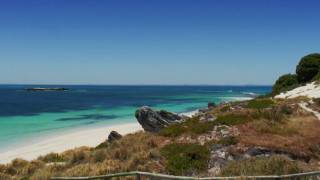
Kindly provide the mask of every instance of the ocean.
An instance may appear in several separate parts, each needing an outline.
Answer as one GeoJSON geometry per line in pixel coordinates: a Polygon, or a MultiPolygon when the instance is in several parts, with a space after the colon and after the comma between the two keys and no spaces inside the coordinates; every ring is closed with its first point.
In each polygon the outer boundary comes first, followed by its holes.
{"type": "MultiPolygon", "coordinates": [[[[79,86],[57,86],[70,89],[68,91],[50,92],[36,92],[26,91],[25,88],[40,87],[33,85],[0,85],[0,152],[14,147],[19,148],[20,145],[35,142],[47,136],[52,136],[66,132],[100,126],[105,126],[132,122],[136,121],[134,114],[136,109],[146,105],[156,109],[164,109],[179,113],[186,112],[206,107],[208,102],[214,102],[216,103],[239,100],[244,100],[250,98],[254,95],[262,95],[271,91],[271,86],[79,86]]],[[[43,87],[57,87],[55,86],[40,86],[43,87]]]]}

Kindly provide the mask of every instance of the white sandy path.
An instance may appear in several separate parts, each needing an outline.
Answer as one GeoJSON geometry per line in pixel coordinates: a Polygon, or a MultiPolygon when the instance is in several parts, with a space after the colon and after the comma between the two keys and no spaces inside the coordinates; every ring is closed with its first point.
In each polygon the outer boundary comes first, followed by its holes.
{"type": "Polygon", "coordinates": [[[115,125],[90,129],[78,130],[80,131],[64,134],[60,134],[55,137],[50,137],[37,143],[28,145],[23,147],[8,151],[0,154],[0,163],[7,163],[16,158],[22,158],[28,160],[32,160],[38,157],[38,156],[47,154],[53,152],[60,153],[66,150],[72,149],[77,147],[86,146],[92,147],[96,146],[105,140],[110,132],[114,130],[118,132],[123,135],[125,134],[132,133],[143,129],[138,123],[127,123],[129,124],[115,125]]]}
{"type": "Polygon", "coordinates": [[[303,102],[305,103],[299,103],[299,106],[303,109],[314,114],[317,118],[319,121],[320,119],[320,113],[316,111],[312,110],[312,109],[307,107],[307,103],[303,102]]]}

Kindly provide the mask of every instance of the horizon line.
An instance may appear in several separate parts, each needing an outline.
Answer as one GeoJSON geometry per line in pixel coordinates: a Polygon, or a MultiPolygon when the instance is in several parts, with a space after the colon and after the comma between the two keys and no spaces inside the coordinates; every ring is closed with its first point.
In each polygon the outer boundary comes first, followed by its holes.
{"type": "Polygon", "coordinates": [[[63,84],[55,83],[51,83],[53,84],[47,83],[25,83],[27,84],[21,83],[0,83],[0,85],[17,85],[36,86],[274,86],[270,84],[88,84],[82,83],[84,84],[78,83],[63,84]]]}

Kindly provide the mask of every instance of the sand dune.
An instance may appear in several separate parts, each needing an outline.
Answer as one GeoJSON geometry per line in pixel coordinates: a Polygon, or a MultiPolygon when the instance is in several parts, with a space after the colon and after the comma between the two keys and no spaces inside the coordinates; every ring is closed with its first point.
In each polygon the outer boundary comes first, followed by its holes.
{"type": "Polygon", "coordinates": [[[305,96],[311,98],[320,98],[320,85],[314,82],[312,83],[310,83],[304,86],[299,87],[294,89],[280,94],[274,97],[277,98],[282,99],[291,98],[295,98],[301,96],[305,96]]]}

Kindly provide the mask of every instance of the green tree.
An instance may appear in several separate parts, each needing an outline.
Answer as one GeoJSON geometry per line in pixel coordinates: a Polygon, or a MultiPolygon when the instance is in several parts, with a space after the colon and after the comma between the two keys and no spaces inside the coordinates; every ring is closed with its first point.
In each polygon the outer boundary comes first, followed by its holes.
{"type": "Polygon", "coordinates": [[[280,76],[276,82],[275,83],[272,90],[272,95],[275,95],[281,93],[281,92],[290,90],[298,86],[299,82],[298,81],[297,75],[293,74],[285,74],[287,75],[280,76]]]}
{"type": "Polygon", "coordinates": [[[314,53],[316,54],[310,54],[302,58],[298,65],[296,69],[296,73],[298,77],[298,81],[301,83],[305,83],[310,81],[314,79],[314,78],[320,71],[320,54],[314,53]]]}

